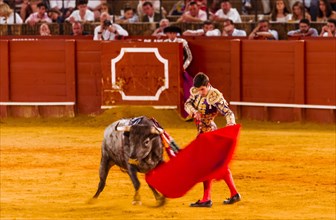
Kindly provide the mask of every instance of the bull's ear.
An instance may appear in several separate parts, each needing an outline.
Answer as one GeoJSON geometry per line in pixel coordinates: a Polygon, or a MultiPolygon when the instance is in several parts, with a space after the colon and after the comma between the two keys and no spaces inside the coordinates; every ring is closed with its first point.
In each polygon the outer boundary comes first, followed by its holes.
{"type": "Polygon", "coordinates": [[[129,132],[131,128],[131,126],[116,126],[115,129],[116,131],[129,132]]]}
{"type": "Polygon", "coordinates": [[[151,127],[151,133],[154,134],[158,134],[158,135],[163,133],[163,131],[161,128],[160,130],[154,127],[151,127]]]}

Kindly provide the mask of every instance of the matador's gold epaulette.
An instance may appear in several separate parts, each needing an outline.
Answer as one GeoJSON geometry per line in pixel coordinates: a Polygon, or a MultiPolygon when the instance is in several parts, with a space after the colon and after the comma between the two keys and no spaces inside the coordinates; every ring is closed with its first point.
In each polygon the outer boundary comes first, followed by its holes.
{"type": "Polygon", "coordinates": [[[218,90],[213,88],[209,90],[207,97],[207,102],[211,105],[212,105],[220,101],[220,99],[224,98],[223,97],[222,93],[218,90]]]}
{"type": "Polygon", "coordinates": [[[191,95],[196,96],[198,93],[198,91],[196,87],[191,87],[190,92],[191,95]]]}

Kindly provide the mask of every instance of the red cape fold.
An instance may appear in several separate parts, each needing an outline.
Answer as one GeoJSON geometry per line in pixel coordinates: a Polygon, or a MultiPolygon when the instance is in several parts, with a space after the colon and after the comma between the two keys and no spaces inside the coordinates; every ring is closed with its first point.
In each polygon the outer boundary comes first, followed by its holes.
{"type": "Polygon", "coordinates": [[[185,194],[196,184],[205,180],[212,179],[223,179],[224,174],[228,165],[232,158],[235,150],[240,129],[240,125],[235,125],[233,126],[228,126],[214,131],[201,134],[181,151],[177,155],[175,158],[171,158],[169,161],[158,166],[146,174],[146,179],[147,183],[156,189],[166,197],[169,198],[177,198],[181,197],[185,194]]]}

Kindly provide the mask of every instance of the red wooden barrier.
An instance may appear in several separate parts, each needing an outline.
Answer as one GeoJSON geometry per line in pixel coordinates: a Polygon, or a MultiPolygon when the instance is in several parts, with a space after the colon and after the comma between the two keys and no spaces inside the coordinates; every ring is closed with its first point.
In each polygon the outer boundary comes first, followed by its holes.
{"type": "MultiPolygon", "coordinates": [[[[88,114],[99,112],[102,105],[178,105],[181,94],[181,45],[164,43],[152,43],[128,41],[103,42],[77,39],[71,40],[17,41],[0,40],[0,87],[1,116],[52,116],[73,115],[77,113],[88,114]],[[122,97],[119,91],[112,91],[112,69],[114,68],[116,78],[115,83],[130,80],[131,84],[123,85],[124,93],[128,96],[138,95],[143,96],[151,95],[164,84],[165,64],[157,59],[155,52],[140,54],[126,52],[122,58],[112,66],[111,61],[121,54],[122,48],[156,48],[161,57],[168,60],[169,80],[172,86],[162,92],[158,101],[152,100],[128,100],[122,97]],[[67,105],[54,105],[63,101],[67,105]],[[48,103],[52,106],[44,106],[40,103],[48,103]],[[138,88],[145,85],[146,89],[138,88]]],[[[209,75],[214,86],[221,90],[238,117],[261,120],[284,121],[314,121],[335,123],[336,99],[335,95],[336,75],[336,38],[283,41],[255,41],[243,39],[234,40],[221,37],[211,38],[201,38],[193,37],[187,39],[194,58],[188,70],[193,76],[201,70],[209,75]]]]}

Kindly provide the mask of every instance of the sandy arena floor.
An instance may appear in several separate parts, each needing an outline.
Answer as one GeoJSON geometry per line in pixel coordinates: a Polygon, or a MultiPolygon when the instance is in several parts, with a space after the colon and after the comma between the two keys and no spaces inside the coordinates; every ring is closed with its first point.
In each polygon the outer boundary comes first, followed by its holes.
{"type": "MultiPolygon", "coordinates": [[[[143,206],[132,206],[134,190],[128,175],[122,172],[116,166],[112,169],[107,180],[107,185],[98,200],[93,203],[88,202],[95,192],[99,181],[98,172],[100,157],[100,146],[104,128],[117,118],[135,116],[144,114],[156,117],[180,146],[184,146],[194,138],[196,133],[193,123],[187,123],[180,120],[174,111],[156,111],[145,108],[131,110],[125,109],[117,113],[113,110],[96,117],[80,117],[73,119],[5,119],[0,122],[1,166],[1,190],[0,195],[1,219],[336,219],[336,198],[335,189],[336,167],[336,147],[335,125],[257,122],[244,121],[240,122],[243,126],[237,151],[230,166],[238,189],[242,196],[242,202],[229,206],[222,205],[222,201],[230,195],[224,182],[214,182],[212,194],[214,204],[212,208],[190,208],[189,204],[202,197],[202,184],[198,184],[183,197],[178,199],[170,199],[164,207],[154,208],[155,200],[144,180],[144,176],[140,175],[142,186],[140,190],[143,206]]],[[[223,125],[223,117],[218,124],[223,125]]]]}

